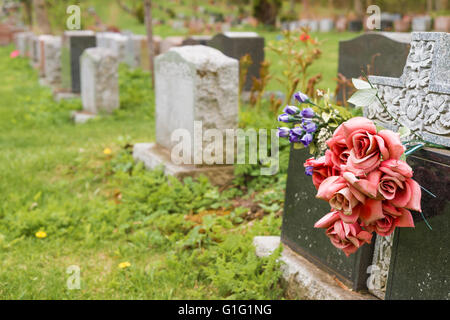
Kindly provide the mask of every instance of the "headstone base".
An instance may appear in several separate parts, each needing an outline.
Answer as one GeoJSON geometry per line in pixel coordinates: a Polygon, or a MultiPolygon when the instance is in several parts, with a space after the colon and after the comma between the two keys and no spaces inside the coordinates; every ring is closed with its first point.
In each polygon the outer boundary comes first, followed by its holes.
{"type": "MultiPolygon", "coordinates": [[[[373,295],[356,292],[346,288],[331,275],[320,269],[303,257],[290,249],[286,246],[283,246],[283,251],[280,260],[283,262],[281,267],[283,276],[283,281],[285,282],[288,299],[311,300],[377,300],[373,295]]],[[[256,255],[259,257],[264,257],[271,254],[280,246],[280,237],[276,236],[258,236],[254,238],[253,243],[256,249],[256,255]]]]}
{"type": "Polygon", "coordinates": [[[97,117],[97,115],[83,111],[73,111],[71,115],[72,120],[77,124],[82,124],[87,122],[88,121],[97,117]]]}
{"type": "Polygon", "coordinates": [[[51,87],[51,86],[48,81],[44,78],[40,77],[39,80],[39,85],[45,87],[51,87]]]}
{"type": "Polygon", "coordinates": [[[198,167],[194,165],[179,165],[172,162],[170,158],[170,154],[168,150],[154,143],[139,143],[134,145],[133,154],[133,158],[137,161],[142,161],[147,169],[153,169],[161,165],[164,167],[164,171],[166,175],[172,175],[180,179],[187,177],[191,177],[195,178],[201,175],[207,176],[213,185],[225,185],[233,179],[234,175],[234,167],[231,165],[222,165],[198,167]]]}
{"type": "Polygon", "coordinates": [[[62,100],[64,100],[75,99],[80,98],[80,94],[70,92],[60,91],[54,91],[53,97],[54,95],[54,100],[58,102],[62,100]]]}

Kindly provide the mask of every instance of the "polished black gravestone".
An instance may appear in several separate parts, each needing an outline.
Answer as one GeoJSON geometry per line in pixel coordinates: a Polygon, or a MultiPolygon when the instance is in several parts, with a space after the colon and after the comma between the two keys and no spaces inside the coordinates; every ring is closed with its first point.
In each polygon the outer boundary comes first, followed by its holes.
{"type": "Polygon", "coordinates": [[[193,35],[183,40],[182,44],[183,46],[190,45],[203,45],[207,46],[209,41],[212,39],[212,36],[206,35],[193,35]]]}
{"type": "MultiPolygon", "coordinates": [[[[367,33],[350,40],[339,42],[339,53],[338,72],[350,80],[352,78],[358,78],[363,75],[363,72],[367,74],[374,75],[392,77],[398,77],[402,74],[406,61],[409,52],[411,36],[407,33],[384,33],[378,32],[376,33],[367,33]]],[[[345,85],[340,83],[337,100],[344,104],[349,99],[353,90],[352,83],[345,85]]]]}
{"type": "Polygon", "coordinates": [[[250,91],[252,84],[252,77],[259,78],[260,65],[264,60],[264,46],[265,42],[263,37],[258,36],[258,34],[253,32],[227,32],[218,34],[208,41],[208,45],[217,49],[228,56],[238,60],[246,54],[250,54],[253,63],[249,68],[244,88],[245,91],[250,91]]]}
{"type": "Polygon", "coordinates": [[[325,201],[314,198],[317,192],[310,177],[304,174],[303,162],[312,156],[304,149],[295,149],[291,147],[289,163],[281,237],[282,242],[297,253],[305,257],[322,269],[335,275],[342,282],[355,290],[365,290],[368,275],[366,271],[372,260],[373,250],[373,245],[365,244],[355,253],[347,257],[343,252],[332,245],[329,239],[325,234],[324,229],[314,229],[314,224],[326,214],[330,212],[330,205],[325,201]]]}
{"type": "Polygon", "coordinates": [[[422,210],[425,217],[433,230],[429,229],[419,213],[413,213],[416,228],[398,228],[395,233],[392,250],[385,299],[450,299],[450,168],[450,150],[426,149],[416,153],[408,157],[408,162],[414,170],[414,179],[422,186],[434,194],[436,198],[422,191],[422,210]]]}
{"type": "Polygon", "coordinates": [[[61,55],[62,89],[69,92],[76,93],[80,93],[80,57],[85,49],[96,46],[96,37],[93,31],[82,30],[84,31],[64,31],[61,55]]]}

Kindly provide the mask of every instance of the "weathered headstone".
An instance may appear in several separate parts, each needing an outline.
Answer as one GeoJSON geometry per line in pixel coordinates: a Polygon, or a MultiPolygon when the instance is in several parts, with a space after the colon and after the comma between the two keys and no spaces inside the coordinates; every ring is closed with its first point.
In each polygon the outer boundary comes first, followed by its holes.
{"type": "Polygon", "coordinates": [[[414,17],[412,20],[412,31],[417,32],[419,32],[430,31],[432,26],[432,18],[428,16],[417,16],[419,17],[414,17]]]}
{"type": "Polygon", "coordinates": [[[311,33],[312,32],[317,32],[319,29],[319,21],[317,20],[309,20],[309,21],[308,25],[307,25],[311,33]]]}
{"type": "Polygon", "coordinates": [[[253,32],[226,32],[224,33],[218,34],[211,39],[208,43],[208,45],[219,50],[227,56],[231,57],[238,60],[242,57],[247,54],[251,56],[253,63],[248,70],[246,81],[244,87],[244,91],[249,91],[252,86],[252,77],[259,78],[260,65],[264,60],[264,38],[253,32]]]}
{"type": "Polygon", "coordinates": [[[25,57],[27,53],[27,41],[28,36],[32,33],[28,32],[20,32],[15,35],[15,39],[16,45],[17,50],[19,50],[20,56],[25,57]]]}
{"type": "Polygon", "coordinates": [[[62,74],[62,89],[74,93],[80,93],[80,57],[85,49],[96,46],[96,37],[93,31],[84,30],[82,31],[65,31],[62,40],[61,64],[62,74]]]}
{"type": "Polygon", "coordinates": [[[345,17],[341,17],[336,20],[336,27],[337,31],[344,32],[342,31],[347,31],[348,20],[345,17]]]}
{"type": "Polygon", "coordinates": [[[182,46],[182,45],[184,38],[185,37],[177,36],[173,36],[165,38],[161,41],[160,48],[160,54],[168,52],[172,47],[175,47],[182,46]]]}
{"type": "Polygon", "coordinates": [[[358,32],[362,30],[363,28],[363,22],[364,21],[356,19],[358,20],[350,20],[348,23],[348,31],[354,32],[358,32]]]}
{"type": "Polygon", "coordinates": [[[324,19],[320,20],[319,29],[322,32],[329,32],[333,30],[334,28],[334,23],[333,19],[331,19],[327,18],[329,19],[324,19]]]}
{"type": "MultiPolygon", "coordinates": [[[[383,239],[377,237],[373,262],[371,277],[375,286],[373,293],[384,299],[449,299],[450,273],[448,266],[450,255],[447,245],[450,241],[448,230],[450,226],[450,150],[425,149],[409,156],[407,160],[414,170],[414,179],[423,187],[435,194],[436,198],[422,191],[422,212],[434,230],[429,230],[425,222],[418,213],[413,214],[416,228],[398,228],[391,239],[383,239]]],[[[450,33],[423,33],[412,33],[411,49],[402,76],[397,78],[371,76],[370,80],[378,89],[380,99],[386,104],[387,112],[378,101],[365,108],[364,113],[366,117],[375,121],[382,126],[394,130],[399,130],[396,121],[418,134],[428,141],[445,146],[450,147],[450,73],[450,33]]]]}
{"type": "Polygon", "coordinates": [[[39,73],[40,77],[45,77],[45,44],[46,42],[58,37],[50,35],[42,35],[38,36],[38,63],[39,73]]]}
{"type": "Polygon", "coordinates": [[[97,114],[100,112],[110,113],[114,110],[119,107],[118,69],[118,58],[115,52],[106,48],[87,48],[81,56],[80,64],[81,80],[81,97],[84,110],[93,114],[97,114]]]}
{"type": "Polygon", "coordinates": [[[61,84],[61,46],[62,42],[60,37],[54,37],[44,42],[44,56],[45,54],[44,60],[45,80],[50,86],[55,87],[59,87],[61,84]]]}
{"type": "Polygon", "coordinates": [[[198,45],[173,48],[168,52],[155,58],[156,137],[156,144],[143,143],[135,145],[133,154],[135,159],[143,162],[147,168],[153,168],[161,164],[165,166],[165,172],[178,177],[207,175],[214,184],[223,184],[232,178],[233,166],[222,164],[226,161],[212,164],[201,160],[202,152],[208,144],[208,137],[203,137],[202,129],[217,129],[225,142],[225,130],[237,128],[238,112],[238,61],[224,55],[214,48],[198,45]],[[183,155],[188,159],[182,163],[174,163],[170,156],[173,148],[180,141],[172,141],[171,136],[176,129],[184,129],[189,135],[183,139],[191,139],[189,150],[183,150],[183,155]]]}
{"type": "MultiPolygon", "coordinates": [[[[353,39],[339,42],[339,53],[338,72],[348,79],[361,77],[363,71],[367,74],[384,76],[397,77],[401,75],[409,52],[411,35],[409,33],[405,34],[399,33],[386,33],[375,32],[364,34],[353,39]]],[[[340,88],[337,99],[343,103],[348,100],[353,89],[352,85],[347,86],[343,84],[340,88]]]]}

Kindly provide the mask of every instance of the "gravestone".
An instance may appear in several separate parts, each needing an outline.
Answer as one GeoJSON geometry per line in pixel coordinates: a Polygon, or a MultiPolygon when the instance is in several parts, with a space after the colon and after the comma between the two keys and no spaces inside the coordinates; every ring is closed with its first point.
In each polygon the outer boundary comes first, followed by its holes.
{"type": "Polygon", "coordinates": [[[354,32],[358,32],[362,30],[363,28],[363,21],[361,20],[350,20],[348,23],[348,31],[354,32]]]}
{"type": "Polygon", "coordinates": [[[45,76],[45,80],[47,84],[53,87],[59,87],[61,84],[61,46],[62,42],[60,37],[53,37],[44,42],[44,56],[45,54],[44,62],[45,76]]]}
{"type": "Polygon", "coordinates": [[[85,49],[96,46],[96,37],[93,31],[84,30],[82,31],[65,31],[62,40],[61,62],[62,78],[62,89],[69,92],[76,93],[74,94],[80,93],[80,57],[85,49]]]}
{"type": "Polygon", "coordinates": [[[432,18],[428,16],[420,16],[418,17],[414,17],[412,20],[412,31],[415,32],[420,32],[429,31],[431,30],[432,22],[432,18]]]}
{"type": "Polygon", "coordinates": [[[329,32],[333,30],[334,28],[334,23],[333,19],[331,19],[327,18],[329,19],[324,19],[320,20],[319,26],[319,30],[322,32],[329,32]]]}
{"type": "Polygon", "coordinates": [[[218,49],[227,56],[231,57],[239,61],[244,55],[248,54],[252,57],[253,64],[249,67],[244,88],[245,91],[250,91],[252,84],[252,77],[259,78],[260,65],[264,60],[264,45],[265,43],[264,38],[253,32],[226,32],[215,35],[208,43],[208,46],[218,49]]]}
{"type": "Polygon", "coordinates": [[[117,56],[120,62],[127,62],[127,54],[129,35],[124,35],[119,33],[111,32],[96,33],[96,47],[106,48],[112,50],[117,56]]]}
{"type": "Polygon", "coordinates": [[[365,244],[355,253],[346,258],[344,253],[333,246],[323,230],[312,227],[317,221],[330,211],[330,205],[325,201],[319,200],[315,197],[317,193],[310,176],[305,175],[303,164],[311,156],[306,149],[296,149],[291,146],[289,162],[283,219],[281,231],[281,241],[296,253],[306,258],[321,269],[336,276],[343,283],[354,290],[365,290],[368,276],[366,271],[372,260],[373,245],[365,244]]]}
{"type": "MultiPolygon", "coordinates": [[[[371,271],[371,277],[375,285],[374,294],[384,299],[449,299],[450,273],[448,266],[450,255],[447,245],[450,241],[448,230],[450,226],[450,151],[427,148],[409,156],[407,160],[414,172],[414,179],[422,186],[434,193],[436,198],[422,191],[422,212],[434,230],[429,230],[419,213],[413,213],[415,228],[399,228],[389,240],[377,236],[373,264],[376,268],[371,271]]],[[[417,133],[426,140],[450,148],[450,73],[450,33],[429,33],[421,32],[412,34],[411,49],[403,73],[400,78],[370,76],[370,80],[377,87],[380,98],[385,104],[389,113],[377,101],[365,108],[364,115],[382,126],[396,131],[399,129],[392,116],[402,125],[417,133]]]]}
{"type": "Polygon", "coordinates": [[[110,113],[119,107],[118,67],[119,62],[116,53],[110,49],[104,48],[88,48],[83,53],[80,60],[81,90],[81,97],[83,106],[83,110],[92,114],[97,114],[100,112],[110,113]]]}
{"type": "Polygon", "coordinates": [[[183,46],[190,45],[202,45],[206,46],[209,40],[210,41],[212,38],[212,36],[206,35],[192,35],[184,40],[182,44],[183,46]]]}
{"type": "Polygon", "coordinates": [[[171,49],[173,47],[175,47],[182,46],[182,45],[184,38],[185,37],[177,36],[173,36],[165,38],[161,41],[160,48],[160,54],[165,53],[171,49]]]}
{"type": "Polygon", "coordinates": [[[312,32],[317,32],[319,29],[319,21],[317,20],[309,20],[309,21],[308,25],[307,25],[311,33],[312,32]]]}
{"type": "Polygon", "coordinates": [[[348,19],[344,17],[341,17],[336,20],[336,27],[337,31],[338,31],[342,32],[347,31],[348,19]]]}
{"type": "Polygon", "coordinates": [[[32,33],[28,32],[21,32],[15,35],[16,47],[19,52],[21,57],[26,57],[27,51],[27,42],[28,36],[32,33]]]}
{"type": "Polygon", "coordinates": [[[439,16],[434,19],[434,31],[443,32],[450,32],[450,16],[439,16]]]}
{"type": "Polygon", "coordinates": [[[198,45],[173,48],[166,53],[155,57],[156,144],[143,143],[135,145],[133,155],[136,160],[143,161],[147,168],[154,168],[159,165],[164,165],[166,174],[170,174],[180,178],[188,176],[196,177],[203,174],[209,177],[213,184],[224,184],[232,179],[234,166],[217,163],[211,164],[204,161],[196,161],[204,148],[208,145],[207,138],[197,131],[199,125],[204,129],[218,129],[224,140],[225,129],[236,129],[238,119],[238,61],[226,56],[216,49],[205,46],[198,45]],[[190,152],[187,163],[179,163],[173,162],[170,156],[173,148],[180,141],[172,141],[171,136],[176,129],[184,129],[191,139],[191,149],[184,152],[190,152]]]}
{"type": "MultiPolygon", "coordinates": [[[[408,33],[404,34],[398,33],[371,32],[349,40],[339,42],[339,53],[338,72],[344,76],[349,80],[360,77],[362,75],[362,69],[367,74],[397,77],[401,75],[409,52],[411,35],[408,33]]],[[[349,99],[354,88],[350,82],[348,85],[340,85],[337,100],[343,103],[349,99]]]]}
{"type": "Polygon", "coordinates": [[[42,35],[38,36],[38,55],[37,53],[38,59],[38,64],[39,74],[41,78],[45,78],[45,44],[46,42],[59,37],[57,37],[50,35],[42,35]]]}

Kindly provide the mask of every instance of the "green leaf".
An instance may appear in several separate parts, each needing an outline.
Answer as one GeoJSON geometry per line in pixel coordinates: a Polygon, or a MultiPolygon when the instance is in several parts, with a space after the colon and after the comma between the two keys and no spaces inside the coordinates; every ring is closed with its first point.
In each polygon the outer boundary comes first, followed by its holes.
{"type": "Polygon", "coordinates": [[[369,82],[365,81],[360,79],[352,78],[352,82],[355,88],[359,90],[368,89],[372,88],[369,82]]]}
{"type": "Polygon", "coordinates": [[[408,128],[404,126],[402,126],[398,131],[398,132],[400,135],[400,137],[406,137],[410,135],[411,134],[411,130],[408,128]]]}
{"type": "Polygon", "coordinates": [[[322,112],[322,116],[321,114],[323,120],[324,120],[325,123],[328,123],[329,119],[330,121],[331,115],[331,114],[324,112],[322,112]]]}
{"type": "Polygon", "coordinates": [[[314,142],[312,142],[309,146],[309,152],[312,156],[313,155],[317,152],[317,150],[316,146],[314,142]]]}
{"type": "Polygon", "coordinates": [[[374,102],[376,98],[377,90],[378,89],[362,89],[364,90],[360,90],[356,91],[348,101],[348,102],[353,104],[358,107],[364,107],[368,106],[374,102]]]}

